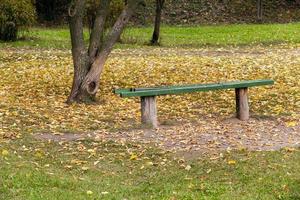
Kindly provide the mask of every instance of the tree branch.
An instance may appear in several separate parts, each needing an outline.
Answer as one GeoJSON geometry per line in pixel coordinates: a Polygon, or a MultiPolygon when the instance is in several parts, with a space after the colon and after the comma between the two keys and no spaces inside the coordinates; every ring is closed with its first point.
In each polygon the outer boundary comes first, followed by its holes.
{"type": "Polygon", "coordinates": [[[122,33],[129,20],[132,16],[136,10],[139,5],[144,4],[144,1],[142,0],[128,0],[127,3],[126,7],[125,7],[115,23],[107,37],[104,44],[103,45],[102,52],[102,56],[107,57],[110,53],[111,52],[114,45],[120,37],[120,36],[122,33]]]}
{"type": "Polygon", "coordinates": [[[95,20],[93,26],[90,38],[89,51],[89,56],[91,63],[93,62],[96,56],[98,51],[100,51],[101,47],[101,39],[104,33],[104,27],[107,15],[108,15],[109,11],[109,7],[111,0],[101,0],[100,3],[99,7],[97,11],[95,20]]]}

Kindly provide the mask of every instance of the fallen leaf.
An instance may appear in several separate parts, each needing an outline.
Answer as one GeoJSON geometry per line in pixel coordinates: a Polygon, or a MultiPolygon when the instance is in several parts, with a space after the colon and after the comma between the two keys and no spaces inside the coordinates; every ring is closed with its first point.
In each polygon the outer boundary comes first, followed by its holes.
{"type": "Polygon", "coordinates": [[[297,123],[296,121],[289,121],[291,122],[286,122],[286,126],[289,127],[294,127],[298,124],[297,123]]]}
{"type": "Polygon", "coordinates": [[[9,151],[4,149],[4,151],[3,149],[1,154],[3,155],[1,156],[8,156],[9,155],[9,151]]]}
{"type": "Polygon", "coordinates": [[[185,168],[185,170],[190,171],[192,167],[189,165],[188,164],[185,168]]]}
{"type": "Polygon", "coordinates": [[[137,160],[138,156],[135,154],[131,154],[130,159],[131,160],[137,160]]]}
{"type": "Polygon", "coordinates": [[[236,163],[236,161],[234,160],[229,160],[228,163],[230,165],[235,165],[236,163]]]}
{"type": "Polygon", "coordinates": [[[106,195],[110,193],[106,191],[105,191],[100,193],[103,195],[106,195]]]}
{"type": "Polygon", "coordinates": [[[89,167],[83,167],[81,168],[84,172],[85,171],[89,170],[89,167]]]}

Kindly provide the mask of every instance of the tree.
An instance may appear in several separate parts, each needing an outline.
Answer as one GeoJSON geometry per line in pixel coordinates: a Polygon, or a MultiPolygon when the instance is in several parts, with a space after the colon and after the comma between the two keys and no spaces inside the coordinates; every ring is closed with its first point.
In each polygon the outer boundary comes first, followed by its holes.
{"type": "Polygon", "coordinates": [[[156,10],[155,21],[154,30],[151,41],[151,44],[155,45],[159,43],[160,32],[161,18],[162,11],[165,1],[166,0],[156,0],[156,10]]]}
{"type": "Polygon", "coordinates": [[[263,17],[263,9],[262,6],[263,8],[262,4],[262,0],[257,0],[257,18],[258,22],[261,22],[263,17]]]}
{"type": "Polygon", "coordinates": [[[108,34],[108,35],[101,40],[102,35],[104,35],[105,25],[109,11],[109,6],[112,0],[101,0],[97,10],[96,16],[93,25],[90,36],[89,45],[87,49],[85,46],[83,32],[83,22],[85,10],[85,0],[74,0],[69,9],[70,22],[69,22],[71,37],[73,62],[74,66],[74,73],[72,89],[67,101],[67,103],[80,102],[89,102],[94,101],[97,92],[99,88],[99,80],[106,61],[114,45],[117,41],[129,20],[140,4],[144,4],[143,0],[128,0],[127,4],[124,8],[108,34]]]}
{"type": "Polygon", "coordinates": [[[18,37],[18,32],[22,29],[31,25],[35,22],[35,19],[36,15],[34,7],[31,2],[31,0],[0,0],[0,40],[9,41],[13,41],[17,39],[18,37]]]}

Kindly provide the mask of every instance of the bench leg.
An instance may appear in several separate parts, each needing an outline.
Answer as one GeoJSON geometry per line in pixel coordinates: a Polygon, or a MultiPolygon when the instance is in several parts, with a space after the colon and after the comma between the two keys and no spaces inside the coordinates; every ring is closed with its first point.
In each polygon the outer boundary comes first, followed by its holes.
{"type": "Polygon", "coordinates": [[[235,90],[236,94],[236,106],[237,118],[243,121],[245,121],[249,119],[249,111],[248,94],[248,88],[239,88],[235,90]]]}
{"type": "Polygon", "coordinates": [[[155,128],[158,126],[157,117],[156,99],[156,97],[155,96],[151,96],[149,97],[141,97],[141,119],[143,124],[150,125],[154,128],[155,128]]]}

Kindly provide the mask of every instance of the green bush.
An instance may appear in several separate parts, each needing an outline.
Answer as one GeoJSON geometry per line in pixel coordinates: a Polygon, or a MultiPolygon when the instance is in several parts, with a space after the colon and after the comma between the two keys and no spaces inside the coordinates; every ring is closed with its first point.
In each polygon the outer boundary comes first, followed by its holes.
{"type": "Polygon", "coordinates": [[[18,32],[23,28],[27,27],[31,25],[35,22],[36,17],[35,8],[34,8],[32,0],[0,0],[0,40],[8,41],[12,41],[16,40],[18,36],[18,32]]]}

